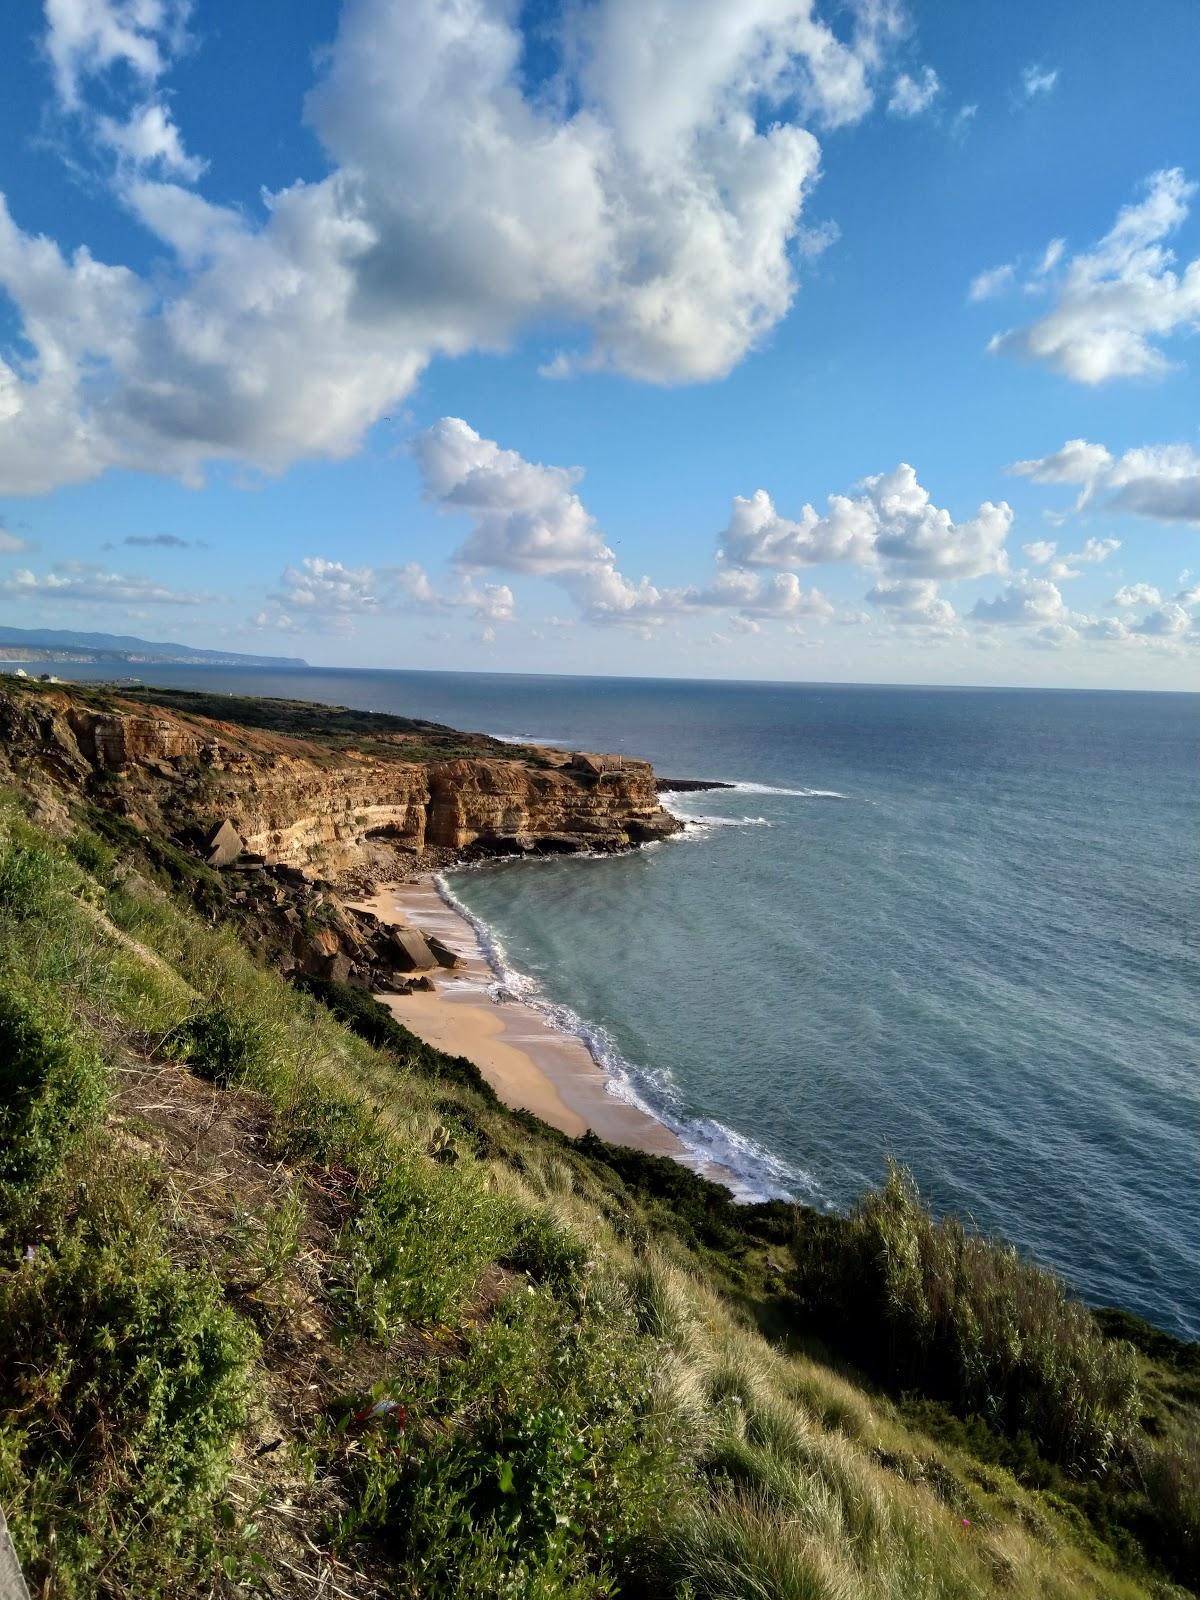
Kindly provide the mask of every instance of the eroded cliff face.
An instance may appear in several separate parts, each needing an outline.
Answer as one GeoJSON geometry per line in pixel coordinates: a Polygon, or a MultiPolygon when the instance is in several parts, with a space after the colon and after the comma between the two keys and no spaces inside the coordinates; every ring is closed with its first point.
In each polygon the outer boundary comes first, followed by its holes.
{"type": "Polygon", "coordinates": [[[84,692],[0,686],[0,764],[10,779],[42,793],[48,805],[72,788],[145,825],[176,835],[229,820],[253,855],[332,876],[373,864],[382,845],[410,856],[619,849],[678,832],[679,824],[659,804],[653,771],[648,762],[537,751],[524,758],[481,757],[421,761],[375,757],[353,749],[329,750],[306,740],[110,699],[101,708],[84,692]]]}

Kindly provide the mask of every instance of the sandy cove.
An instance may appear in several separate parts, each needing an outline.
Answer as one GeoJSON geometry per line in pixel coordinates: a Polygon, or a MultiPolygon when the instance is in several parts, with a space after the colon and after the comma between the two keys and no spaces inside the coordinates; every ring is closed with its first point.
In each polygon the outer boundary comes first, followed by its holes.
{"type": "Polygon", "coordinates": [[[590,1130],[606,1141],[670,1157],[715,1180],[733,1187],[732,1175],[716,1164],[701,1161],[661,1122],[612,1091],[609,1079],[580,1038],[553,1027],[536,1007],[515,999],[501,999],[494,992],[497,982],[472,924],[442,898],[431,876],[413,882],[383,886],[371,898],[354,902],[355,908],[371,912],[385,922],[402,923],[435,934],[464,961],[461,969],[435,973],[436,990],[405,995],[377,994],[398,1020],[431,1046],[472,1060],[507,1106],[528,1110],[573,1138],[590,1130]]]}

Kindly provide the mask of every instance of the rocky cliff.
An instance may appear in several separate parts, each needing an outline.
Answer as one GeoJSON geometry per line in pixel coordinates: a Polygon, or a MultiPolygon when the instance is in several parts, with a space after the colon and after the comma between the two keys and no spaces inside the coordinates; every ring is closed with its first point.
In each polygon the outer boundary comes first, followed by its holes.
{"type": "MultiPolygon", "coordinates": [[[[198,714],[190,703],[211,708],[212,698],[171,693],[169,708],[91,688],[18,684],[0,683],[0,774],[40,797],[44,807],[61,806],[72,791],[148,827],[181,839],[205,839],[224,822],[232,826],[247,854],[329,876],[385,865],[398,854],[412,862],[473,855],[619,849],[672,834],[680,825],[660,806],[653,769],[644,761],[529,748],[516,751],[493,740],[393,718],[374,721],[356,746],[347,735],[323,740],[314,730],[339,728],[337,709],[297,705],[293,722],[310,736],[289,736],[286,702],[239,703],[272,706],[270,726],[250,709],[240,722],[198,714]]],[[[346,712],[342,720],[358,728],[364,715],[346,712]]]]}

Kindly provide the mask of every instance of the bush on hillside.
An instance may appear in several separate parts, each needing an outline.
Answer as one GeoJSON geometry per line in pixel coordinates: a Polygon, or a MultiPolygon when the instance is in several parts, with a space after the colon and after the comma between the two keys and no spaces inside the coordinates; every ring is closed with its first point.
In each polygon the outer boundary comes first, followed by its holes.
{"type": "Polygon", "coordinates": [[[1043,1454],[1077,1474],[1102,1472],[1132,1438],[1139,1420],[1136,1357],[1131,1345],[1105,1339],[1086,1308],[1070,1298],[1058,1277],[1020,1258],[1015,1249],[968,1232],[953,1219],[936,1220],[924,1209],[912,1175],[893,1165],[882,1189],[867,1195],[848,1220],[808,1218],[797,1230],[795,1289],[824,1333],[874,1375],[898,1389],[918,1389],[1012,1437],[1027,1433],[1043,1454]]]}
{"type": "Polygon", "coordinates": [[[105,1074],[98,1052],[43,998],[36,1000],[16,990],[0,993],[0,1223],[21,1214],[46,1191],[58,1175],[65,1159],[99,1118],[105,1101],[105,1074]]]}
{"type": "Polygon", "coordinates": [[[80,1231],[41,1249],[13,1271],[0,1273],[0,1490],[29,1575],[62,1600],[84,1600],[103,1571],[106,1595],[176,1592],[159,1586],[196,1533],[224,1474],[229,1444],[243,1420],[243,1395],[252,1340],[199,1274],[181,1273],[150,1238],[123,1233],[99,1240],[80,1231]]]}
{"type": "Polygon", "coordinates": [[[459,1309],[486,1266],[512,1246],[517,1219],[512,1205],[489,1190],[474,1174],[421,1161],[400,1161],[376,1179],[339,1239],[336,1297],[352,1325],[383,1338],[403,1323],[440,1321],[459,1309]]]}
{"type": "Polygon", "coordinates": [[[266,1062],[267,1046],[263,1030],[254,1017],[239,1013],[217,1001],[193,1014],[175,1030],[165,1044],[166,1052],[185,1062],[199,1075],[222,1087],[246,1084],[254,1080],[257,1070],[266,1062]]]}

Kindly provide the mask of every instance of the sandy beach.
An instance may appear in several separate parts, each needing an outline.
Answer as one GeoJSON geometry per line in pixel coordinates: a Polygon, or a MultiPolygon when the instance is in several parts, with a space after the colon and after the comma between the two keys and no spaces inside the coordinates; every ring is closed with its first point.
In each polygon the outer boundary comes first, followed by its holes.
{"type": "Polygon", "coordinates": [[[668,1127],[612,1091],[609,1078],[579,1037],[556,1029],[534,1005],[495,994],[496,980],[472,925],[442,899],[431,876],[413,882],[382,887],[374,896],[353,903],[385,920],[405,923],[437,935],[464,960],[462,969],[434,973],[437,990],[406,995],[377,995],[401,1022],[429,1044],[472,1061],[508,1106],[528,1110],[574,1138],[590,1129],[607,1141],[671,1157],[719,1182],[732,1184],[732,1174],[693,1155],[668,1127]]]}

